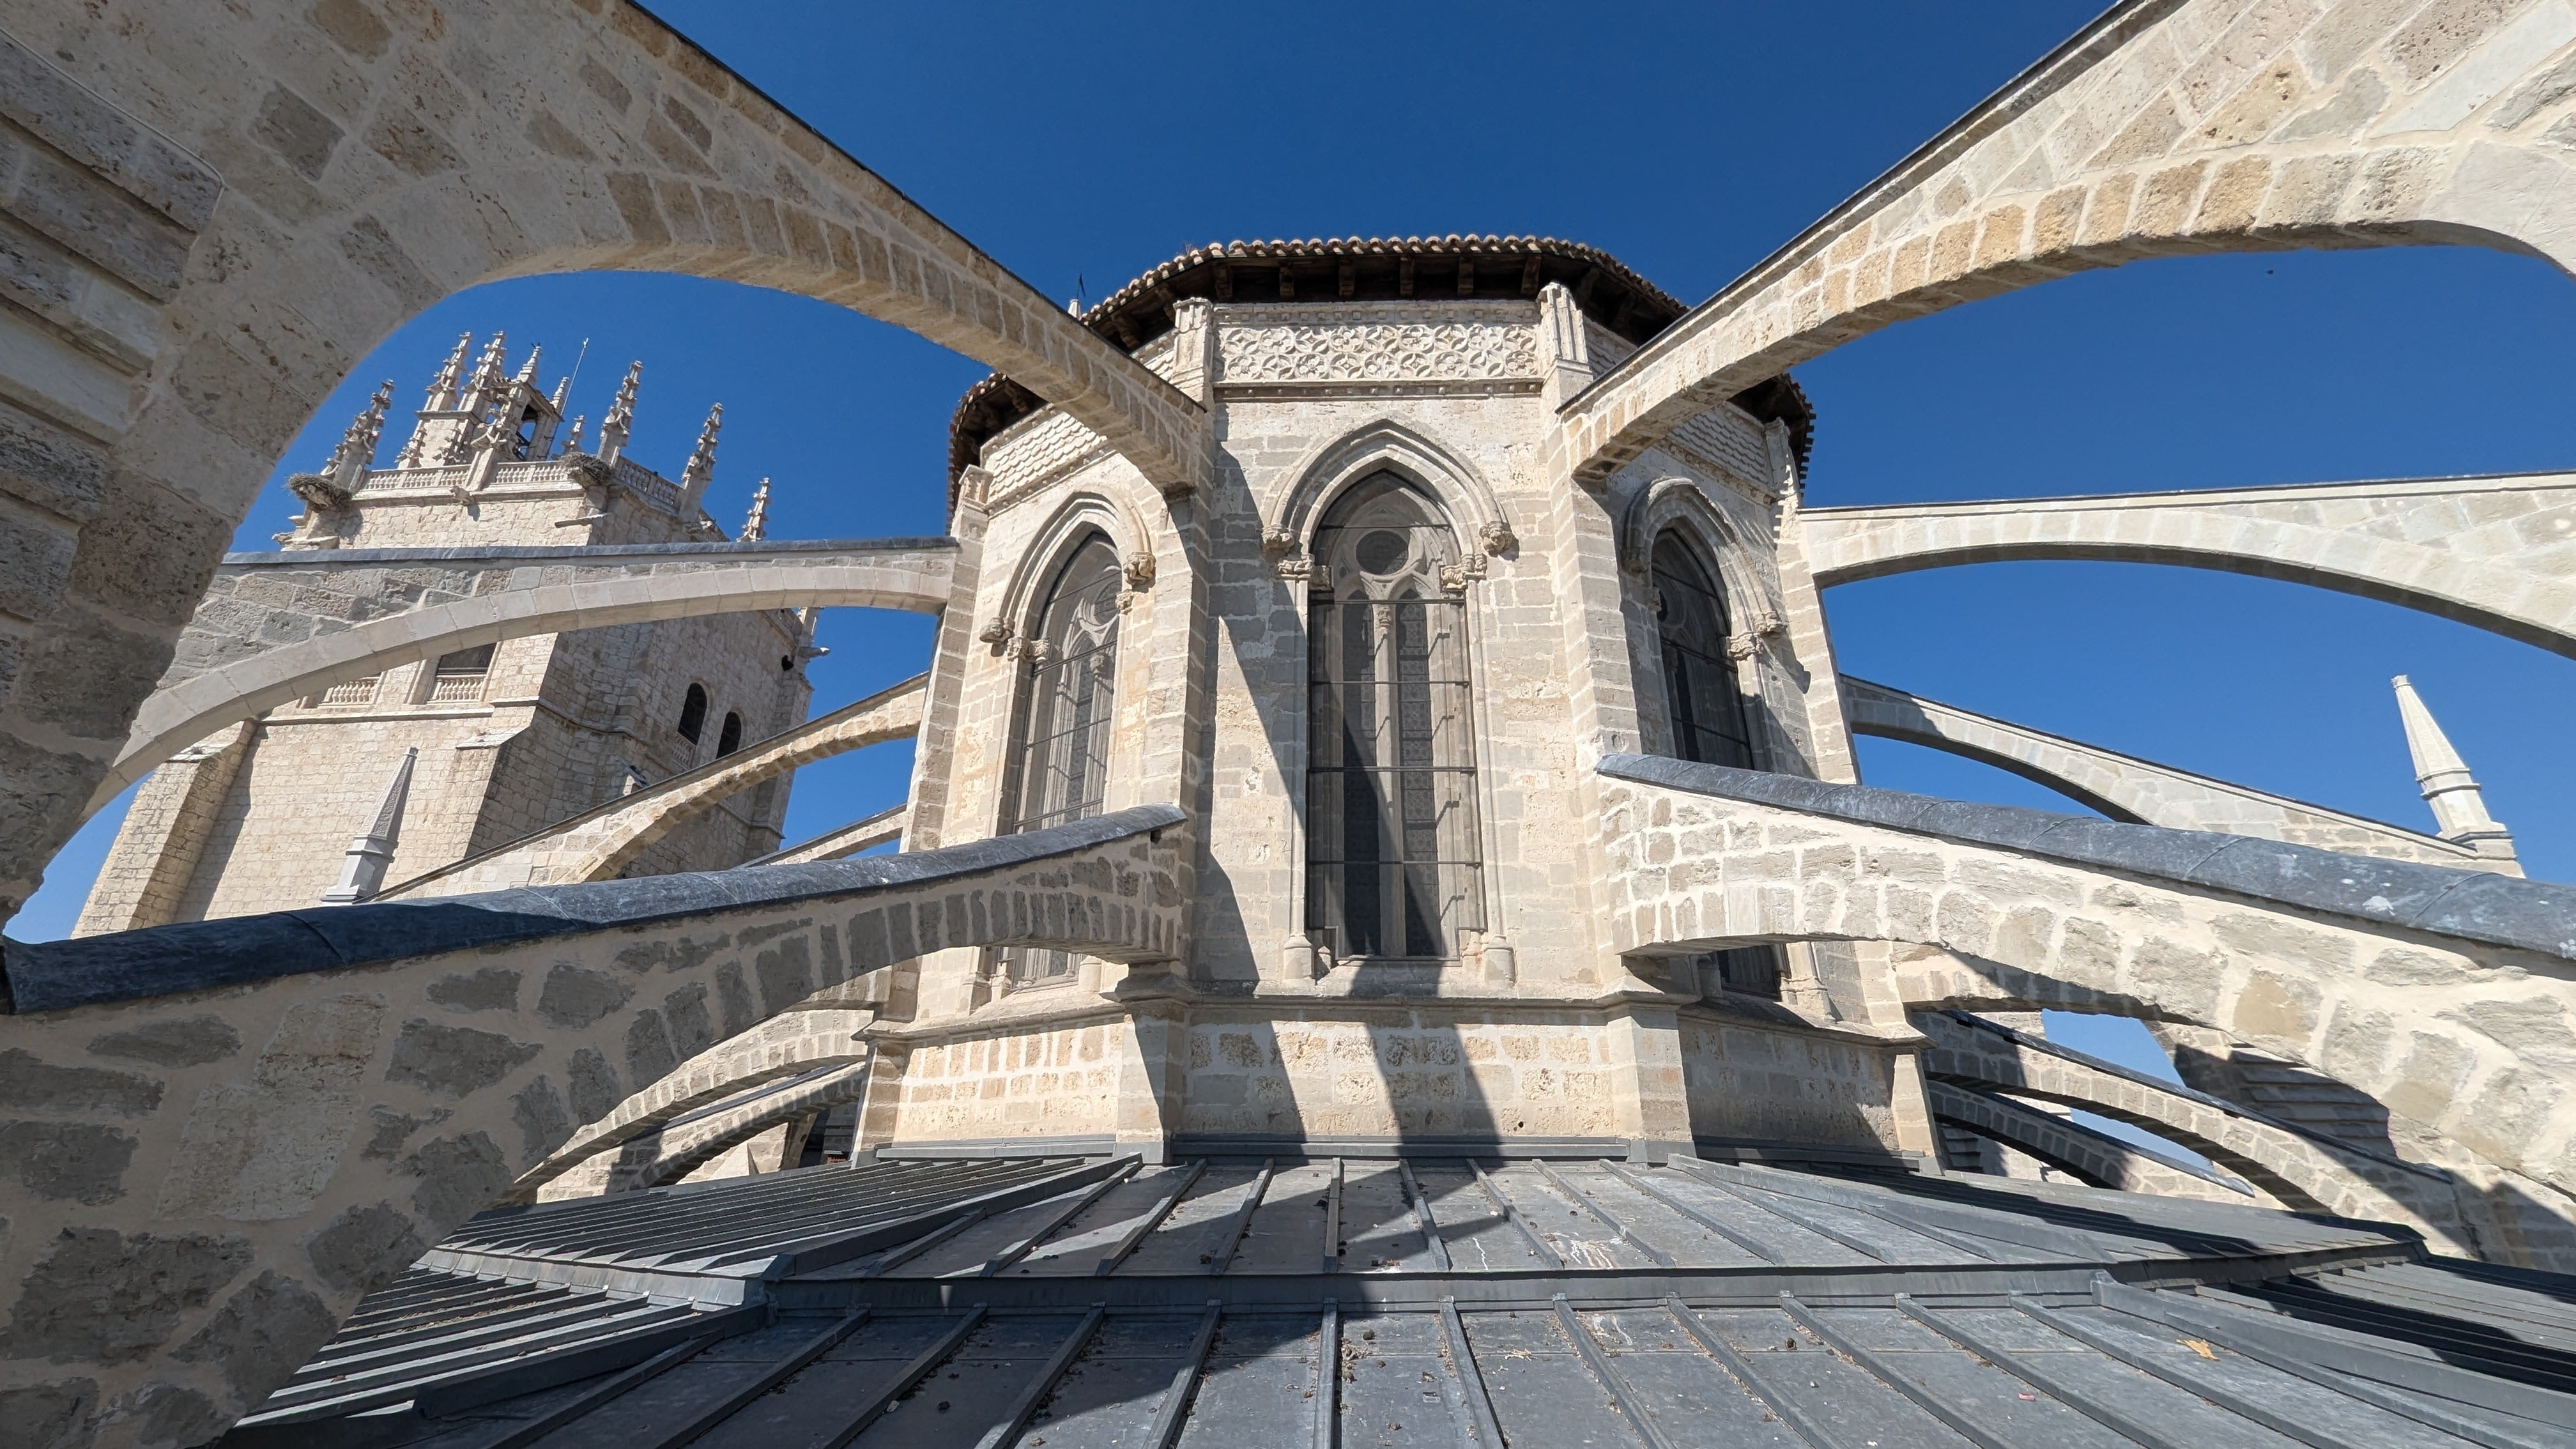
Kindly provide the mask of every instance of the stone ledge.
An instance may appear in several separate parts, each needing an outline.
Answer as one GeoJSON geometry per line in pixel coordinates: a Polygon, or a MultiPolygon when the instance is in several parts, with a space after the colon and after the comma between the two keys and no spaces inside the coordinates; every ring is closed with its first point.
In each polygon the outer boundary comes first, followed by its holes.
{"type": "MultiPolygon", "coordinates": [[[[600,545],[522,545],[233,552],[222,557],[223,567],[338,568],[370,564],[400,565],[445,562],[480,563],[501,560],[534,560],[585,563],[651,558],[734,560],[776,554],[795,554],[956,550],[957,540],[947,535],[848,540],[770,540],[600,545]]],[[[438,501],[453,501],[441,493],[438,501]]]]}
{"type": "Polygon", "coordinates": [[[1047,829],[912,854],[520,889],[422,902],[387,902],[188,923],[40,944],[5,942],[6,1012],[23,1014],[230,986],[306,973],[386,964],[430,955],[645,924],[748,907],[824,902],[889,887],[922,885],[1067,854],[1177,825],[1185,818],[1176,806],[1152,804],[1047,829]]]}
{"type": "Polygon", "coordinates": [[[2512,878],[2485,872],[2358,856],[2252,837],[2134,825],[2023,808],[1980,804],[1657,757],[1615,753],[1602,759],[1599,773],[1611,778],[2026,853],[2039,857],[2227,893],[2306,911],[2523,950],[2576,963],[2576,887],[2512,878]]]}

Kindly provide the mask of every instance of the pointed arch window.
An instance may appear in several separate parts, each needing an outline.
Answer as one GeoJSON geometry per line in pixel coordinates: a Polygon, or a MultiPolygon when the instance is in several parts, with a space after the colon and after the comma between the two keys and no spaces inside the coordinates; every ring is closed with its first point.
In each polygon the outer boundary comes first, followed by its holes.
{"type": "Polygon", "coordinates": [[[1747,706],[1726,646],[1731,630],[1725,597],[1695,544],[1677,527],[1659,534],[1651,554],[1651,580],[1659,633],[1667,709],[1675,755],[1683,759],[1750,769],[1758,767],[1747,706]]]}
{"type": "Polygon", "coordinates": [[[679,734],[693,744],[701,740],[709,704],[708,693],[700,684],[692,683],[687,689],[677,727],[679,734]]]}
{"type": "Polygon", "coordinates": [[[1379,473],[1346,492],[1317,527],[1310,580],[1306,927],[1310,940],[1337,960],[1456,960],[1465,934],[1485,928],[1465,600],[1442,581],[1459,563],[1456,538],[1434,501],[1393,473],[1379,473]]]}
{"type": "Polygon", "coordinates": [[[721,726],[717,751],[718,758],[735,752],[741,747],[744,731],[744,723],[740,713],[728,711],[721,726]]]}
{"type": "MultiPolygon", "coordinates": [[[[1027,641],[1004,790],[1003,833],[1019,833],[1091,817],[1103,809],[1114,707],[1122,577],[1115,548],[1106,536],[1095,533],[1081,543],[1055,576],[1027,641]]],[[[1075,957],[1064,951],[1009,948],[997,953],[1002,975],[1015,984],[1034,985],[1072,978],[1075,957]]]]}
{"type": "MultiPolygon", "coordinates": [[[[1680,758],[1747,769],[1760,768],[1750,726],[1755,714],[1743,695],[1736,665],[1726,650],[1731,627],[1724,594],[1697,544],[1679,528],[1668,528],[1655,539],[1650,570],[1673,752],[1680,758]]],[[[1779,945],[1761,944],[1705,953],[1694,963],[1709,987],[1779,1000],[1784,957],[1779,945]]]]}

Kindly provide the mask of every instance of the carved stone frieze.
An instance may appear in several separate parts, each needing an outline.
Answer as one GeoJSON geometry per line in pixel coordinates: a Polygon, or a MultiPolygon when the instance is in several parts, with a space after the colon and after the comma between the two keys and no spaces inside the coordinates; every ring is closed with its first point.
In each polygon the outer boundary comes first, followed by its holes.
{"type": "Polygon", "coordinates": [[[1222,331],[1221,385],[1232,388],[1351,384],[1408,385],[1505,380],[1535,384],[1539,374],[1539,347],[1526,306],[1475,308],[1465,314],[1423,318],[1419,309],[1362,304],[1293,309],[1288,315],[1235,316],[1222,331]]]}

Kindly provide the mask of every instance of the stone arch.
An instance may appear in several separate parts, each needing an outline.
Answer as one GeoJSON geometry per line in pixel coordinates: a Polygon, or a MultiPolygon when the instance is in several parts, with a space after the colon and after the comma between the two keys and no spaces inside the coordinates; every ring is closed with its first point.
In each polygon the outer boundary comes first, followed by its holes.
{"type": "Polygon", "coordinates": [[[336,682],[460,648],[528,636],[713,613],[808,606],[889,608],[936,614],[948,603],[945,577],[928,577],[902,559],[880,562],[855,557],[807,562],[787,560],[668,574],[642,574],[492,593],[374,619],[277,648],[186,678],[152,695],[135,716],[131,737],[88,804],[92,813],[156,765],[221,726],[253,716],[336,682]]]}
{"type": "Polygon", "coordinates": [[[1927,1102],[1936,1120],[2012,1146],[2092,1187],[2237,1204],[2248,1203],[2248,1196],[2191,1170],[2179,1161],[2004,1097],[1940,1082],[1927,1083],[1927,1102]]]}
{"type": "Polygon", "coordinates": [[[2576,585],[2554,552],[2576,506],[2570,475],[2554,473],[2302,485],[2193,492],[1809,510],[1800,515],[1816,580],[1827,586],[1928,569],[1998,562],[2069,560],[2168,564],[2282,580],[2356,595],[2450,619],[2576,658],[2576,585]]]}
{"type": "Polygon", "coordinates": [[[70,1194],[0,1180],[12,1234],[0,1247],[0,1306],[31,1379],[84,1380],[106,1415],[141,1413],[151,1395],[183,1394],[219,1427],[258,1404],[357,1304],[593,1121],[710,1048],[839,985],[930,950],[1018,941],[1135,963],[1171,960],[1181,930],[1174,807],[1155,805],[1017,837],[907,856],[498,893],[466,902],[388,903],[155,928],[8,952],[10,1067],[92,1084],[25,1109],[100,1155],[101,1168],[70,1194]],[[177,1263],[196,1286],[136,1329],[106,1332],[177,1263]],[[220,1342],[255,1323],[260,1353],[171,1353],[201,1332],[220,1342]],[[183,1046],[117,1056],[128,1032],[183,1046]]]}
{"type": "Polygon", "coordinates": [[[1142,560],[1142,577],[1149,583],[1156,573],[1156,535],[1126,501],[1095,489],[1083,488],[1065,498],[1036,533],[1030,545],[1021,550],[1003,591],[1000,618],[1016,638],[1029,637],[1051,581],[1093,531],[1106,536],[1133,584],[1142,560]]]}
{"type": "Polygon", "coordinates": [[[775,1128],[859,1099],[867,1090],[871,1075],[870,1063],[864,1060],[817,1068],[812,1080],[752,1090],[749,1100],[728,1108],[720,1105],[704,1120],[679,1122],[635,1134],[622,1143],[619,1157],[606,1174],[605,1190],[610,1193],[645,1190],[674,1183],[728,1151],[775,1128]]]}
{"type": "Polygon", "coordinates": [[[918,734],[929,680],[925,673],[764,740],[507,844],[392,886],[378,899],[416,899],[537,885],[602,881],[616,878],[644,851],[716,804],[811,763],[850,751],[918,734]]]}
{"type": "Polygon", "coordinates": [[[1263,531],[1275,551],[1308,551],[1317,524],[1341,494],[1379,471],[1390,471],[1426,490],[1441,506],[1458,531],[1462,557],[1478,551],[1507,553],[1517,541],[1494,489],[1472,463],[1402,423],[1381,418],[1311,448],[1286,475],[1294,480],[1263,531]]]}
{"type": "Polygon", "coordinates": [[[2569,45],[2555,5],[2534,0],[2457,13],[2446,7],[2323,5],[2293,18],[2220,0],[2133,0],[2117,6],[1760,265],[1665,330],[1567,405],[1555,451],[1560,468],[1595,485],[1689,418],[1765,378],[1888,324],[2079,271],[2161,256],[2220,251],[2433,243],[2470,243],[2538,255],[2576,272],[2576,158],[2542,140],[2568,109],[2552,68],[2569,45]]]}
{"type": "Polygon", "coordinates": [[[2450,1253],[2477,1257],[2474,1245],[2461,1234],[2460,1208],[2447,1173],[2408,1166],[2269,1121],[2251,1112],[2132,1075],[1987,1024],[1958,1022],[1941,1013],[1922,1013],[1913,1020],[1933,1038],[1922,1064],[1930,1079],[2081,1108],[2140,1128],[2196,1151],[2259,1188],[2290,1210],[2408,1223],[2450,1253]]]}
{"type": "Polygon", "coordinates": [[[429,6],[382,19],[370,7],[205,7],[178,0],[118,0],[113,20],[23,3],[5,6],[12,68],[93,186],[137,217],[132,255],[82,265],[150,313],[112,340],[8,324],[68,359],[55,393],[13,402],[43,416],[50,444],[30,478],[55,501],[79,497],[54,541],[63,555],[114,552],[118,566],[61,571],[18,611],[46,620],[27,642],[32,662],[0,705],[0,731],[43,759],[12,791],[22,819],[0,857],[0,901],[15,902],[84,812],[230,534],[296,432],[371,346],[437,299],[491,279],[601,268],[682,272],[792,292],[877,317],[989,364],[1065,410],[1164,488],[1194,488],[1208,467],[1207,411],[1053,304],[830,142],[629,0],[522,5],[468,26],[429,6]]]}
{"type": "MultiPolygon", "coordinates": [[[[1655,627],[1655,614],[1646,585],[1653,569],[1653,549],[1667,531],[1678,531],[1697,548],[1698,555],[1716,578],[1734,635],[1729,645],[1762,637],[1762,621],[1779,617],[1780,599],[1761,572],[1748,566],[1750,550],[1739,529],[1712,500],[1702,485],[1688,477],[1661,477],[1632,496],[1618,516],[1614,544],[1625,581],[1623,589],[1634,646],[1630,653],[1640,701],[1656,697],[1668,687],[1658,650],[1645,646],[1655,627]]],[[[1757,758],[1772,768],[1801,756],[1766,688],[1767,661],[1761,652],[1746,650],[1753,679],[1744,696],[1757,758]]],[[[1657,711],[1640,709],[1638,724],[1642,738],[1661,739],[1667,733],[1657,711]]]]}
{"type": "Polygon", "coordinates": [[[716,1104],[747,1089],[823,1067],[866,1061],[872,1050],[861,1037],[876,1015],[870,1010],[809,1007],[782,1013],[689,1059],[665,1077],[628,1097],[607,1115],[583,1126],[552,1155],[520,1175],[503,1201],[513,1204],[539,1200],[548,1184],[590,1166],[604,1183],[608,1166],[592,1161],[601,1154],[620,1150],[630,1139],[656,1131],[674,1118],[716,1104]]]}
{"type": "Polygon", "coordinates": [[[2199,1025],[2331,1075],[2451,1140],[2502,1174],[2519,1175],[2559,1219],[2576,1219],[2576,1105],[2562,1089],[2564,1053],[2547,1033],[2569,1025],[2576,989],[2569,948],[2536,923],[2558,919],[2560,886],[2311,851],[2303,847],[1978,806],[1625,755],[1605,761],[1603,831],[1629,903],[1615,918],[1622,952],[1673,956],[1762,940],[1891,941],[1935,949],[1896,953],[1894,993],[1911,1007],[2073,1008],[2199,1025]],[[2399,924],[2391,893],[2423,905],[2452,889],[2494,893],[2478,917],[2535,924],[2511,939],[2399,924]],[[2268,889],[2351,902],[2332,911],[2265,897],[2268,889]],[[2071,859],[2033,852],[2039,836],[2063,834],[2071,859]],[[2222,869],[2211,862],[2242,849],[2246,863],[2222,869]]]}
{"type": "Polygon", "coordinates": [[[1839,681],[1851,731],[1939,750],[2016,774],[2116,821],[2256,836],[2379,857],[2466,868],[2494,868],[2472,849],[2450,841],[2150,762],[1845,675],[1839,681]]]}

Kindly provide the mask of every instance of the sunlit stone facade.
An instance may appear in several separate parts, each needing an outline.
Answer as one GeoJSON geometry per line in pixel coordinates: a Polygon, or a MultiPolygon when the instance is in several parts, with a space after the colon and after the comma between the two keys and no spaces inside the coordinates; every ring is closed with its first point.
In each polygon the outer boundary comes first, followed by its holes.
{"type": "Polygon", "coordinates": [[[1178,1152],[1223,1143],[1340,1143],[1358,1151],[1443,1141],[1567,1142],[1655,1153],[1699,1141],[1801,1140],[1888,1154],[1932,1149],[1902,1016],[1847,947],[1755,947],[1722,957],[1624,958],[1609,943],[1589,760],[1608,750],[1707,755],[1723,712],[1734,765],[1847,779],[1849,751],[1815,594],[1786,537],[1810,414],[1785,380],[1714,407],[1582,499],[1550,491],[1544,457],[1558,406],[1681,310],[1669,297],[1588,247],[1487,241],[1311,245],[1274,257],[1193,253],[1141,280],[1086,318],[1215,413],[1214,486],[1171,498],[1064,414],[989,383],[960,407],[953,530],[970,549],[944,628],[906,848],[981,839],[1078,799],[1089,812],[1177,798],[1199,810],[1187,960],[1153,973],[1003,951],[937,952],[876,982],[882,1062],[862,1140],[894,1144],[1113,1141],[1178,1152]],[[1068,682],[1058,618],[1066,590],[1090,587],[1105,550],[1117,559],[1113,645],[1068,682]],[[1656,587],[1657,549],[1696,570],[1695,611],[1656,587]]]}
{"type": "MultiPolygon", "coordinates": [[[[519,638],[420,660],[336,685],[205,739],[142,783],[77,926],[80,935],[368,898],[420,873],[502,845],[803,721],[809,705],[810,624],[792,611],[759,609],[519,638]],[[361,862],[356,844],[369,837],[388,846],[361,862]]],[[[642,369],[631,370],[599,432],[563,416],[564,387],[540,391],[534,350],[513,372],[498,333],[475,355],[471,339],[460,340],[387,467],[374,467],[393,390],[387,383],[320,472],[291,480],[305,509],[276,541],[287,551],[451,548],[482,554],[494,548],[696,542],[728,536],[704,511],[722,412],[711,415],[678,482],[626,454],[642,369]]],[[[790,783],[783,778],[718,804],[644,852],[631,874],[723,868],[777,848],[790,783]]],[[[409,593],[427,593],[443,582],[426,562],[409,593]]]]}

